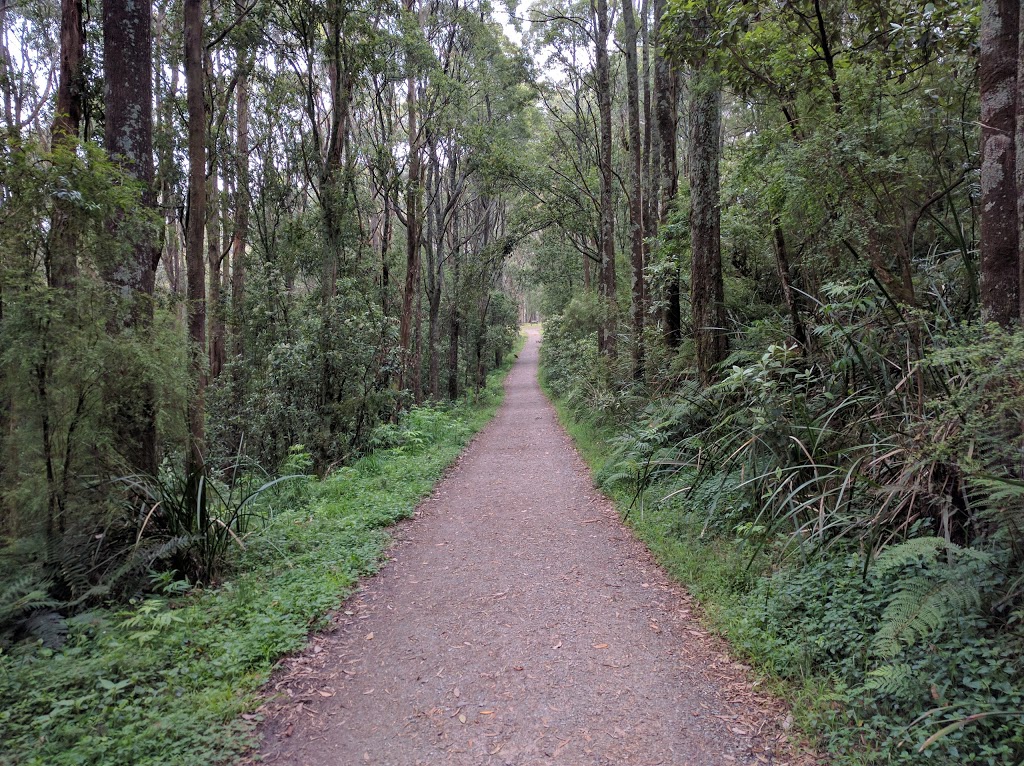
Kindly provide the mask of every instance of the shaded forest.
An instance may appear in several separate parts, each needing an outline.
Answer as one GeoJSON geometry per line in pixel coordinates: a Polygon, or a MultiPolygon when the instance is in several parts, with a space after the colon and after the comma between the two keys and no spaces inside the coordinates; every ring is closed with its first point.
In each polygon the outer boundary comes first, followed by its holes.
{"type": "Polygon", "coordinates": [[[242,543],[269,523],[269,505],[309,503],[304,476],[335,477],[376,470],[376,449],[406,455],[444,436],[468,400],[486,399],[488,375],[508,361],[521,321],[544,319],[543,377],[607,490],[663,561],[709,604],[709,620],[763,671],[789,685],[803,729],[843,763],[1016,763],[1024,759],[1021,651],[1024,645],[1024,337],[1021,332],[1024,225],[1024,38],[1019,3],[909,0],[543,0],[524,6],[434,1],[163,0],[126,4],[93,0],[0,0],[0,621],[12,668],[81,640],[75,617],[160,596],[152,614],[173,615],[172,595],[219,584],[254,555],[242,543]]]}

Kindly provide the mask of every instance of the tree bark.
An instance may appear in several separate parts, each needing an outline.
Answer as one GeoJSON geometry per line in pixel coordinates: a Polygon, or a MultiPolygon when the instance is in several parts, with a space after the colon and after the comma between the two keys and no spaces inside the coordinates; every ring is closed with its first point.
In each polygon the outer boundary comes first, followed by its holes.
{"type": "MultiPolygon", "coordinates": [[[[59,81],[56,99],[54,119],[51,130],[51,149],[57,149],[63,144],[71,150],[78,139],[83,111],[85,84],[81,67],[85,52],[85,36],[82,0],[61,0],[60,53],[59,81]]],[[[56,198],[51,223],[50,243],[49,282],[50,287],[70,288],[78,274],[77,256],[79,233],[73,229],[73,212],[65,200],[56,198]]]]}
{"type": "MultiPolygon", "coordinates": [[[[655,44],[654,73],[654,108],[660,158],[660,186],[657,205],[657,214],[660,224],[664,226],[678,191],[677,135],[678,113],[678,73],[672,66],[665,53],[662,27],[666,0],[655,0],[654,9],[655,44]]],[[[677,261],[671,271],[666,298],[666,307],[663,318],[665,340],[671,348],[677,347],[681,341],[681,303],[679,266],[677,261]]]]}
{"type": "Polygon", "coordinates": [[[983,0],[980,37],[981,48],[980,61],[981,115],[982,130],[980,247],[982,316],[1005,327],[1020,317],[1020,264],[1018,224],[1018,189],[1015,181],[1017,160],[1014,142],[1016,134],[1015,106],[1017,86],[1019,17],[1019,0],[983,0]]]}
{"type": "Polygon", "coordinates": [[[237,359],[244,355],[245,342],[244,333],[246,267],[245,259],[249,228],[250,181],[249,142],[249,75],[252,65],[248,52],[240,47],[237,52],[239,63],[239,75],[237,87],[236,116],[236,171],[237,175],[234,222],[231,252],[232,353],[237,359]]]}
{"type": "Polygon", "coordinates": [[[644,270],[644,221],[643,210],[645,202],[643,193],[642,150],[640,122],[640,103],[638,77],[637,28],[632,0],[623,0],[622,6],[625,31],[624,48],[625,52],[630,163],[630,193],[629,206],[631,253],[631,314],[633,335],[632,358],[632,373],[634,380],[644,380],[644,358],[643,337],[646,308],[646,288],[644,270]]]}
{"type": "MultiPolygon", "coordinates": [[[[414,70],[410,61],[407,82],[407,109],[409,154],[406,199],[406,226],[407,230],[406,271],[402,300],[399,338],[401,358],[398,385],[400,390],[406,387],[411,365],[419,362],[412,359],[412,339],[414,320],[413,313],[416,295],[419,287],[421,222],[419,209],[421,165],[419,128],[417,118],[417,82],[414,70]]],[[[406,0],[405,11],[410,14],[415,14],[415,0],[406,0]]]]}
{"type": "Polygon", "coordinates": [[[204,97],[203,50],[203,23],[202,0],[184,0],[185,73],[188,120],[189,192],[186,233],[187,309],[191,372],[195,388],[188,405],[189,444],[188,457],[189,473],[202,468],[204,464],[205,442],[204,406],[206,378],[204,367],[206,352],[206,326],[204,236],[206,209],[206,113],[204,97]]]}
{"type": "Polygon", "coordinates": [[[613,199],[612,194],[613,175],[612,158],[612,101],[610,67],[608,44],[610,32],[610,18],[607,0],[596,0],[596,6],[591,5],[596,25],[596,58],[597,94],[599,110],[600,136],[599,156],[600,192],[600,243],[601,259],[598,284],[604,314],[598,330],[598,349],[604,355],[614,358],[616,351],[616,331],[615,320],[616,284],[613,199]]]}
{"type": "MultiPolygon", "coordinates": [[[[122,169],[142,184],[141,204],[150,209],[156,208],[152,135],[153,118],[152,3],[124,3],[106,0],[103,4],[103,23],[105,128],[104,141],[107,151],[122,169]]],[[[121,370],[124,375],[140,379],[139,388],[127,395],[123,391],[112,394],[113,424],[121,451],[135,469],[145,473],[156,473],[156,412],[154,391],[143,370],[121,370]]],[[[105,275],[106,279],[129,302],[125,325],[147,334],[153,320],[153,297],[159,252],[150,233],[136,234],[131,256],[124,262],[117,264],[105,275]]]]}
{"type": "Polygon", "coordinates": [[[727,337],[725,332],[724,299],[720,235],[719,172],[721,97],[717,78],[709,71],[699,69],[692,86],[690,105],[690,221],[692,256],[691,283],[691,300],[698,374],[703,385],[713,382],[714,367],[724,359],[727,346],[727,337]]]}
{"type": "Polygon", "coordinates": [[[81,68],[85,53],[85,36],[82,0],[61,0],[60,55],[59,82],[56,97],[54,120],[51,134],[56,141],[61,134],[77,139],[81,123],[86,83],[81,68]]]}

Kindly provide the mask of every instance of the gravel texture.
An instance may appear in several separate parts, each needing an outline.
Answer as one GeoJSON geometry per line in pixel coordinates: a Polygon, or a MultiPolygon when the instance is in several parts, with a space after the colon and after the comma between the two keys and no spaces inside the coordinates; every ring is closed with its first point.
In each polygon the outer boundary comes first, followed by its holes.
{"type": "Polygon", "coordinates": [[[811,762],[791,754],[783,732],[789,720],[782,704],[754,690],[745,667],[731,660],[694,617],[695,606],[683,590],[672,584],[599,493],[536,381],[539,335],[534,329],[507,380],[505,403],[411,522],[398,527],[390,562],[343,606],[330,632],[313,638],[306,652],[287,661],[270,686],[259,762],[300,766],[375,764],[410,766],[417,764],[683,766],[811,762]]]}

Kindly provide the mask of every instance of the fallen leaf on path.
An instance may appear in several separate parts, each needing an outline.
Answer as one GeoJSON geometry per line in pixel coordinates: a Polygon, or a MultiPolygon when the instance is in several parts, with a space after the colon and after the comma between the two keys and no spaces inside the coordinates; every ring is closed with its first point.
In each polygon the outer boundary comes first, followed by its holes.
{"type": "Polygon", "coordinates": [[[365,636],[365,640],[373,640],[374,636],[374,632],[370,632],[365,636]]]}
{"type": "Polygon", "coordinates": [[[460,689],[456,686],[453,690],[453,693],[454,697],[459,698],[461,695],[460,689]]]}
{"type": "Polygon", "coordinates": [[[479,715],[484,715],[489,716],[494,715],[494,711],[488,710],[484,711],[480,711],[479,715]]]}
{"type": "Polygon", "coordinates": [[[458,719],[461,723],[465,724],[467,722],[467,718],[465,714],[459,714],[458,719]]]}
{"type": "Polygon", "coordinates": [[[600,644],[595,644],[592,648],[599,649],[605,649],[609,648],[607,643],[602,643],[600,644]]]}
{"type": "Polygon", "coordinates": [[[334,692],[321,690],[321,691],[317,692],[321,695],[320,696],[328,698],[334,696],[334,692]]]}

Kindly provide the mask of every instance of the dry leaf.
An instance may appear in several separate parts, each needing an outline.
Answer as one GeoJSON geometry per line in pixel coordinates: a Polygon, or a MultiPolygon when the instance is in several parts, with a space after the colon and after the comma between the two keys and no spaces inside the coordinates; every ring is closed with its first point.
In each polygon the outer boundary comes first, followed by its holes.
{"type": "Polygon", "coordinates": [[[334,696],[334,692],[326,691],[320,690],[322,691],[319,691],[320,696],[329,698],[334,696]]]}
{"type": "Polygon", "coordinates": [[[365,636],[365,640],[371,640],[374,638],[374,634],[375,633],[371,632],[365,636]]]}
{"type": "Polygon", "coordinates": [[[458,719],[461,723],[465,724],[467,722],[467,718],[465,714],[459,714],[458,719]]]}
{"type": "Polygon", "coordinates": [[[480,711],[480,715],[485,715],[489,716],[494,715],[494,712],[490,710],[480,711]]]}
{"type": "Polygon", "coordinates": [[[456,686],[453,691],[454,697],[458,698],[461,696],[460,689],[456,686]]]}
{"type": "Polygon", "coordinates": [[[599,649],[605,649],[609,648],[607,643],[602,643],[600,644],[595,644],[592,648],[599,649]]]}

